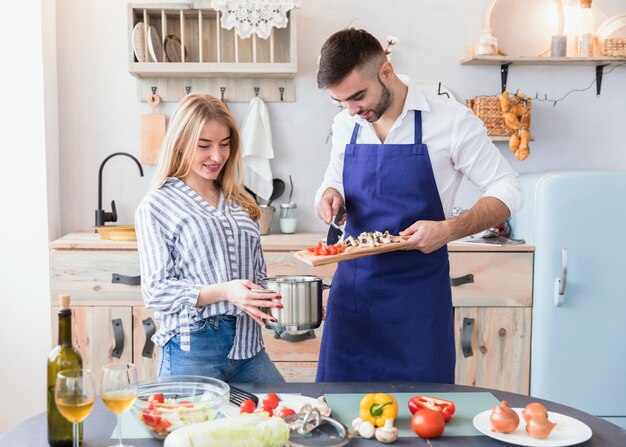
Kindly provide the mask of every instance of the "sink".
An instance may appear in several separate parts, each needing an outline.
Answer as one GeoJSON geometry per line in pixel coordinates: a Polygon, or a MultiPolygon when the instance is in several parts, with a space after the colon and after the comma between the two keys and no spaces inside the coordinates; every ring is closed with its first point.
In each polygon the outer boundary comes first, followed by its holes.
{"type": "Polygon", "coordinates": [[[116,241],[136,241],[136,236],[135,229],[134,225],[111,225],[107,226],[100,226],[96,227],[101,239],[111,240],[116,241]]]}

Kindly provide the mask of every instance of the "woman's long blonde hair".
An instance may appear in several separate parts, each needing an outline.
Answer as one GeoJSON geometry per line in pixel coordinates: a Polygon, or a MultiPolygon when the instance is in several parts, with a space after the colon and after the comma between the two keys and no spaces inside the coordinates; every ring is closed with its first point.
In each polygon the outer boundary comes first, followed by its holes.
{"type": "Polygon", "coordinates": [[[207,122],[215,120],[229,128],[230,132],[230,154],[216,181],[225,198],[238,204],[248,213],[253,220],[257,221],[260,216],[260,210],[257,204],[245,190],[243,186],[241,172],[241,157],[239,132],[235,120],[222,102],[215,97],[202,93],[192,93],[185,96],[178,105],[170,121],[169,126],[163,141],[155,174],[151,185],[151,189],[159,188],[168,177],[182,178],[190,172],[192,162],[194,158],[201,132],[207,122]]]}

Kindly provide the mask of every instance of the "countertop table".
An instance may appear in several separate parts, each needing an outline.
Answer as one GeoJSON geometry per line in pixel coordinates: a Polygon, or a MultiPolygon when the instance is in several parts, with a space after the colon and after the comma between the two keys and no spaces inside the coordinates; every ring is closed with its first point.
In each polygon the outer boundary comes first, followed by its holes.
{"type": "MultiPolygon", "coordinates": [[[[287,393],[299,393],[313,398],[325,393],[410,392],[474,392],[489,391],[498,399],[508,401],[511,407],[522,407],[531,401],[546,402],[539,399],[517,394],[481,388],[456,385],[416,383],[287,383],[278,385],[246,384],[240,385],[245,389],[255,393],[262,393],[272,391],[287,393]]],[[[587,424],[593,431],[592,439],[578,445],[582,447],[626,447],[626,431],[615,425],[586,413],[567,406],[549,403],[551,411],[571,416],[587,424]]],[[[0,440],[0,447],[47,447],[47,429],[45,412],[23,422],[6,433],[0,440]]],[[[99,398],[93,411],[84,423],[84,440],[82,446],[89,447],[99,447],[106,446],[116,443],[110,438],[115,426],[115,416],[105,408],[99,398]]],[[[444,437],[431,441],[433,447],[480,447],[513,445],[495,440],[486,436],[444,437]]],[[[132,439],[127,442],[136,447],[162,447],[162,442],[152,439],[132,439]]],[[[422,438],[399,438],[393,446],[428,446],[422,438]]],[[[349,446],[380,446],[385,445],[376,441],[353,438],[349,446]]]]}

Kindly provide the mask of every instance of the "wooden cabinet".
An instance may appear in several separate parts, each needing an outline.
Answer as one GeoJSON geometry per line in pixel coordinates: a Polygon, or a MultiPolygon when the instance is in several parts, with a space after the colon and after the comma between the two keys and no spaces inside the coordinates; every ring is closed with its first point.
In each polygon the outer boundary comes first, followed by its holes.
{"type": "MultiPolygon", "coordinates": [[[[455,309],[456,369],[456,383],[480,386],[527,394],[529,388],[533,257],[533,247],[526,245],[503,247],[472,246],[451,244],[449,248],[453,304],[455,309]]],[[[120,319],[124,328],[124,350],[122,359],[136,364],[142,379],[156,376],[158,348],[146,356],[146,332],[142,322],[152,316],[144,309],[139,286],[119,283],[120,274],[130,277],[137,275],[139,269],[135,242],[101,241],[95,233],[75,233],[51,243],[51,296],[53,306],[59,293],[71,294],[74,315],[73,334],[75,345],[80,349],[87,366],[95,370],[112,359],[112,351],[115,344],[111,320],[120,319]]],[[[300,233],[292,235],[268,235],[262,237],[268,276],[285,275],[313,275],[321,277],[325,284],[331,284],[337,264],[312,267],[295,259],[291,253],[314,244],[324,236],[317,233],[300,233]]],[[[309,382],[315,379],[323,325],[315,331],[315,338],[294,342],[276,338],[274,331],[265,328],[263,335],[268,354],[289,382],[309,382]]],[[[328,296],[324,291],[324,303],[328,296]]]]}

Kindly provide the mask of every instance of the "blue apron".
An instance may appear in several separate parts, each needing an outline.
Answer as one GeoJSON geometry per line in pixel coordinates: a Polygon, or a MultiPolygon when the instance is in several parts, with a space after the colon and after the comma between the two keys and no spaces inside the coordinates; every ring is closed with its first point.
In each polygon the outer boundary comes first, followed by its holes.
{"type": "MultiPolygon", "coordinates": [[[[340,262],[334,277],[327,309],[316,380],[322,382],[365,381],[410,381],[454,383],[455,357],[453,319],[447,246],[426,255],[418,250],[399,251],[340,262]]],[[[387,231],[397,234],[418,220],[440,221],[445,219],[427,148],[422,142],[421,111],[415,111],[415,136],[413,144],[356,144],[360,124],[355,125],[350,144],[346,145],[343,173],[343,181],[347,215],[346,236],[357,236],[364,231],[387,231]]]]}

